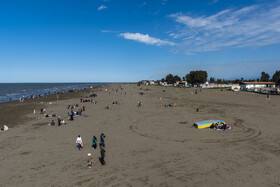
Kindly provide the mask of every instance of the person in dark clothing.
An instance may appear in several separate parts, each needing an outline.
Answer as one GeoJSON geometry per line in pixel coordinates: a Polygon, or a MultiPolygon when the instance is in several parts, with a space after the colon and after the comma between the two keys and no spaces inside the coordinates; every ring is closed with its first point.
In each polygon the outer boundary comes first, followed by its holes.
{"type": "Polygon", "coordinates": [[[100,148],[102,145],[105,149],[105,138],[106,136],[102,133],[101,132],[100,139],[100,148]]]}
{"type": "Polygon", "coordinates": [[[92,145],[93,149],[96,149],[97,147],[97,138],[94,136],[93,135],[92,141],[92,145]]]}
{"type": "Polygon", "coordinates": [[[59,115],[58,122],[58,126],[62,125],[61,124],[61,120],[59,115]]]}
{"type": "Polygon", "coordinates": [[[55,123],[53,119],[50,124],[51,126],[55,126],[55,123]]]}
{"type": "Polygon", "coordinates": [[[102,165],[105,165],[105,155],[106,151],[101,145],[100,150],[100,155],[101,153],[100,161],[102,165]]]}
{"type": "Polygon", "coordinates": [[[70,117],[70,120],[73,121],[74,120],[73,116],[74,116],[73,112],[70,117]]]}

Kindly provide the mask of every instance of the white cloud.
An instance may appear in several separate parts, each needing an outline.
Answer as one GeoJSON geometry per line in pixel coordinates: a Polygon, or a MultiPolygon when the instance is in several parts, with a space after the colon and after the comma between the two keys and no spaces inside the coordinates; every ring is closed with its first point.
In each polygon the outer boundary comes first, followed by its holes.
{"type": "Polygon", "coordinates": [[[108,7],[104,5],[100,5],[102,6],[98,7],[98,11],[102,10],[107,8],[108,7]]]}
{"type": "Polygon", "coordinates": [[[176,44],[174,43],[169,41],[161,40],[157,38],[151,37],[147,34],[146,35],[138,33],[121,33],[120,36],[126,39],[137,41],[143,43],[150,45],[155,45],[159,46],[166,45],[170,45],[172,46],[176,44]]]}
{"type": "Polygon", "coordinates": [[[252,48],[275,44],[280,43],[280,7],[279,3],[272,5],[266,4],[250,6],[235,10],[231,9],[227,9],[210,16],[202,16],[194,17],[180,13],[168,15],[180,24],[175,27],[174,31],[169,34],[169,36],[178,41],[176,47],[175,51],[189,54],[197,52],[221,50],[225,48],[235,48],[248,47],[252,48]]]}

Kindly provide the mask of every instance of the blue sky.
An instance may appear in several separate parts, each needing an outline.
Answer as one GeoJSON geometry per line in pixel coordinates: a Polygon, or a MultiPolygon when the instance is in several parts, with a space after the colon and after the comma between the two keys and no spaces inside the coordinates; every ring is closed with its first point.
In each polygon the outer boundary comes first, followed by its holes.
{"type": "Polygon", "coordinates": [[[169,73],[183,76],[193,70],[208,70],[208,75],[217,78],[233,79],[242,77],[247,78],[259,78],[263,70],[272,76],[275,71],[280,69],[280,0],[191,0],[186,1],[180,0],[42,0],[10,0],[0,2],[0,82],[124,82],[137,81],[145,79],[160,79],[169,73]]]}

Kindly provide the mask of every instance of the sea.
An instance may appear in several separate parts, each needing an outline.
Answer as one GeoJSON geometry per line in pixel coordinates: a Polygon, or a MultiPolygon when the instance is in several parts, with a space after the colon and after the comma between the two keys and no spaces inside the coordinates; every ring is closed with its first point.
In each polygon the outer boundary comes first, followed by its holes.
{"type": "Polygon", "coordinates": [[[89,87],[103,86],[109,83],[0,83],[0,103],[6,102],[14,100],[18,100],[23,97],[28,98],[34,97],[37,96],[44,96],[50,94],[65,92],[67,92],[73,90],[80,90],[89,87]]]}

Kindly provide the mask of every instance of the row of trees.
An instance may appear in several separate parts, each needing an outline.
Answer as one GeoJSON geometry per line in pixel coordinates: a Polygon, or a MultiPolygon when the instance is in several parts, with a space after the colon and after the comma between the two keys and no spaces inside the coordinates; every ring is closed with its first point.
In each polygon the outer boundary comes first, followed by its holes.
{"type": "MultiPolygon", "coordinates": [[[[197,71],[190,71],[190,73],[185,75],[182,79],[177,75],[173,76],[172,74],[168,74],[166,77],[161,79],[162,82],[166,82],[169,84],[173,84],[177,82],[182,80],[186,81],[191,84],[202,84],[206,82],[208,76],[207,71],[204,71],[201,70],[197,71]]],[[[280,85],[280,70],[274,73],[271,79],[269,74],[265,72],[262,72],[261,75],[260,79],[247,79],[247,80],[243,78],[239,79],[232,80],[218,79],[216,81],[214,77],[210,77],[209,82],[212,83],[219,83],[217,84],[224,83],[226,84],[231,83],[251,82],[266,82],[270,81],[275,82],[279,85],[280,85]]]]}
{"type": "Polygon", "coordinates": [[[177,75],[173,76],[172,74],[168,74],[165,78],[162,78],[161,82],[167,82],[169,84],[173,84],[177,82],[182,80],[186,81],[191,84],[198,84],[205,83],[207,80],[208,75],[206,71],[199,70],[201,71],[192,71],[188,74],[185,75],[182,79],[177,75]]]}

